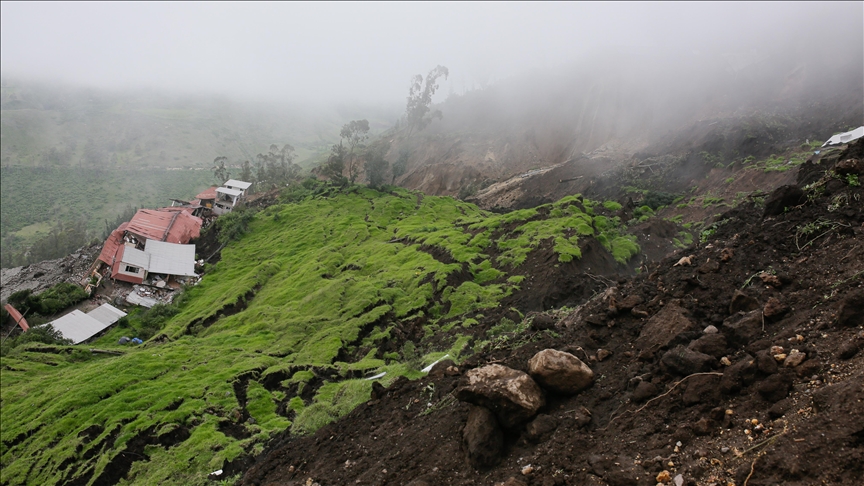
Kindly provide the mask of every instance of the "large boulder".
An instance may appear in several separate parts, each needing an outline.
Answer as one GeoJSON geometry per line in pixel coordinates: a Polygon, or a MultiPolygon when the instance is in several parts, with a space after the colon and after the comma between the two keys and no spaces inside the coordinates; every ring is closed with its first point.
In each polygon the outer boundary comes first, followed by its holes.
{"type": "Polygon", "coordinates": [[[493,413],[484,407],[472,406],[469,411],[467,422],[463,431],[463,438],[465,442],[470,462],[476,468],[491,467],[498,463],[504,444],[503,433],[493,413]]]}
{"type": "Polygon", "coordinates": [[[594,373],[589,367],[575,356],[569,353],[552,349],[545,349],[535,354],[528,362],[530,375],[543,387],[558,393],[572,395],[590,386],[594,378],[594,373]]]}
{"type": "Polygon", "coordinates": [[[455,395],[459,400],[488,408],[495,414],[501,425],[507,428],[513,428],[533,417],[541,407],[545,405],[545,399],[544,392],[528,374],[497,364],[493,364],[480,368],[472,369],[465,374],[465,383],[456,390],[455,395]]]}

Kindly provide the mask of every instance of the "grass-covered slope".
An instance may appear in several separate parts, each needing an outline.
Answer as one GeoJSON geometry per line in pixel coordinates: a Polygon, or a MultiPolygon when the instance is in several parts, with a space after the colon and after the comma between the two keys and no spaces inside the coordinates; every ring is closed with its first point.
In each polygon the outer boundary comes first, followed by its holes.
{"type": "Polygon", "coordinates": [[[114,343],[134,328],[119,326],[90,346],[65,347],[34,344],[17,347],[0,360],[2,379],[2,484],[203,484],[209,473],[224,467],[228,476],[241,458],[262,451],[266,440],[287,428],[300,434],[316,430],[369,398],[372,383],[362,377],[385,372],[384,384],[399,376],[420,377],[418,368],[447,353],[457,359],[470,353],[465,336],[480,311],[497,307],[526,278],[520,264],[545,241],[552,241],[560,263],[580,258],[580,241],[595,237],[622,264],[640,250],[624,233],[607,207],[575,196],[539,208],[501,215],[491,214],[450,198],[427,197],[405,191],[383,194],[370,190],[358,189],[332,196],[310,197],[301,202],[268,207],[253,218],[247,233],[221,250],[221,261],[180,299],[162,331],[142,346],[128,349],[114,343]],[[411,321],[423,327],[427,341],[393,337],[395,324],[411,321]],[[89,347],[124,352],[122,355],[90,354],[89,347]],[[449,332],[445,338],[434,334],[443,328],[449,332]]]}

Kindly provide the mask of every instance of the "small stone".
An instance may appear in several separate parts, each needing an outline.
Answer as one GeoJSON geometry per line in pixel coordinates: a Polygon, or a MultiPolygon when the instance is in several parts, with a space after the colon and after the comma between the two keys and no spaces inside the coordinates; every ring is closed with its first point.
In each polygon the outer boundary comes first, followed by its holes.
{"type": "Polygon", "coordinates": [[[675,467],[674,462],[670,461],[667,464],[668,467],[673,468],[675,467]]]}
{"type": "Polygon", "coordinates": [[[541,386],[562,394],[575,394],[592,384],[594,377],[593,371],[574,355],[553,349],[545,349],[534,355],[528,362],[529,373],[541,386]]]}
{"type": "Polygon", "coordinates": [[[599,349],[596,354],[597,360],[602,362],[603,361],[607,358],[612,355],[612,352],[605,349],[599,349]]]}
{"type": "Polygon", "coordinates": [[[679,474],[673,478],[673,479],[675,486],[683,486],[684,484],[684,480],[683,475],[679,474]]]}
{"type": "Polygon", "coordinates": [[[713,325],[708,325],[703,331],[704,334],[716,334],[719,332],[718,328],[713,325]]]}
{"type": "Polygon", "coordinates": [[[672,478],[668,470],[662,470],[656,477],[656,481],[659,483],[665,483],[663,484],[670,482],[672,478]]]}
{"type": "Polygon", "coordinates": [[[784,367],[796,367],[802,363],[806,358],[807,354],[796,349],[792,349],[788,355],[783,362],[784,367]]]}
{"type": "Polygon", "coordinates": [[[779,353],[781,354],[777,354],[773,355],[774,359],[778,362],[784,362],[787,357],[788,356],[784,353],[779,353]]]}
{"type": "Polygon", "coordinates": [[[734,255],[734,251],[730,248],[725,248],[721,250],[720,255],[720,259],[722,262],[726,262],[730,260],[734,255]]]}
{"type": "Polygon", "coordinates": [[[523,467],[521,471],[522,474],[527,476],[527,475],[531,474],[534,470],[534,468],[530,465],[526,465],[528,466],[523,467]]]}
{"type": "Polygon", "coordinates": [[[725,366],[730,366],[731,364],[731,360],[730,362],[729,358],[724,356],[720,359],[720,363],[725,366]]]}
{"type": "Polygon", "coordinates": [[[776,346],[771,346],[770,350],[770,354],[774,355],[784,353],[785,351],[783,347],[782,346],[778,346],[774,345],[776,346]]]}

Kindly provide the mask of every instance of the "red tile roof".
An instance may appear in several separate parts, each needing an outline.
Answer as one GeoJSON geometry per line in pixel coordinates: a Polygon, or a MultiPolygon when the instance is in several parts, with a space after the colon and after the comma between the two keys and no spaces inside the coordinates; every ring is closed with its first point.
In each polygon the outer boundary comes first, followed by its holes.
{"type": "Polygon", "coordinates": [[[187,244],[190,240],[199,237],[202,220],[182,210],[187,208],[175,208],[173,211],[142,209],[138,211],[129,223],[126,230],[140,237],[172,243],[187,244]]]}
{"type": "MultiPolygon", "coordinates": [[[[124,222],[118,228],[114,230],[106,240],[100,253],[98,259],[110,266],[114,265],[115,258],[118,252],[118,249],[124,245],[123,237],[128,224],[124,222]]],[[[117,257],[117,261],[119,261],[119,257],[117,257]]]]}
{"type": "Polygon", "coordinates": [[[200,200],[207,199],[215,199],[216,197],[216,191],[217,187],[216,186],[212,186],[199,194],[195,196],[195,198],[200,200]]]}
{"type": "Polygon", "coordinates": [[[7,304],[3,307],[9,312],[11,318],[19,325],[25,333],[29,328],[27,321],[23,317],[11,304],[7,304]]]}

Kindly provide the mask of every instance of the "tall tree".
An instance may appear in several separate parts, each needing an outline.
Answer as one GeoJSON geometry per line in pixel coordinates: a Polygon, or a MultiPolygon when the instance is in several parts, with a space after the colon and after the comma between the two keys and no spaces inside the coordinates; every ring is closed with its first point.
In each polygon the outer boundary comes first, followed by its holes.
{"type": "Polygon", "coordinates": [[[364,167],[368,186],[375,189],[379,189],[383,187],[385,183],[385,177],[390,164],[385,158],[390,145],[386,140],[379,140],[374,143],[366,150],[364,167]]]}
{"type": "Polygon", "coordinates": [[[410,151],[403,149],[400,153],[396,161],[392,165],[391,169],[392,173],[391,185],[395,183],[395,179],[401,176],[406,172],[407,168],[408,161],[410,156],[410,151]]]}
{"type": "Polygon", "coordinates": [[[331,153],[323,169],[322,173],[333,182],[339,185],[343,185],[347,182],[347,178],[343,174],[345,167],[345,159],[347,151],[341,141],[339,144],[334,144],[331,149],[331,153]]]}
{"type": "Polygon", "coordinates": [[[223,184],[230,179],[230,172],[227,168],[225,164],[228,160],[228,158],[224,156],[219,156],[214,159],[214,167],[210,169],[214,171],[214,177],[218,180],[220,184],[223,184]]]}
{"type": "Polygon", "coordinates": [[[354,120],[344,125],[341,130],[340,137],[347,142],[348,147],[345,159],[346,166],[348,170],[348,176],[351,183],[354,183],[359,173],[359,164],[355,153],[355,149],[362,146],[363,142],[369,138],[368,133],[370,129],[368,120],[364,119],[362,120],[354,120]]]}
{"type": "Polygon", "coordinates": [[[410,137],[414,130],[420,131],[430,124],[434,118],[441,119],[443,115],[440,110],[436,110],[430,113],[432,98],[435,92],[438,88],[438,78],[442,77],[446,80],[449,74],[449,70],[444,66],[438,65],[428,73],[425,79],[425,85],[422,75],[418,74],[412,78],[409,88],[409,95],[407,99],[406,114],[407,123],[409,130],[408,136],[410,137]]]}

